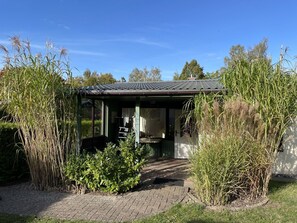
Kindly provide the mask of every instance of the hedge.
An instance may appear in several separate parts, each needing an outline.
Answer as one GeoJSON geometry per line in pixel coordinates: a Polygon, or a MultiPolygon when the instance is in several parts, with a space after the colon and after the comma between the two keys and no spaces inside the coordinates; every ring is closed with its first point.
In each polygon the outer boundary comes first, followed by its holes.
{"type": "MultiPolygon", "coordinates": [[[[82,120],[81,124],[82,130],[82,136],[83,138],[87,138],[92,137],[92,121],[90,120],[82,120]]],[[[95,135],[98,136],[100,135],[101,124],[101,120],[95,120],[95,135]]]]}
{"type": "Polygon", "coordinates": [[[21,142],[17,132],[17,127],[14,123],[0,122],[0,184],[2,184],[20,179],[21,178],[28,175],[29,171],[25,158],[25,154],[23,152],[21,142]]]}

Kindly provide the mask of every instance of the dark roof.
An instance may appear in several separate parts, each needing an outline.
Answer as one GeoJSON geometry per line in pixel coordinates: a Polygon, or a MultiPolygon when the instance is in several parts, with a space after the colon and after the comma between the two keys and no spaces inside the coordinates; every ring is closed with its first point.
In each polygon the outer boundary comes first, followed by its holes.
{"type": "Polygon", "coordinates": [[[225,89],[218,79],[208,79],[204,80],[195,80],[173,81],[145,82],[129,82],[109,84],[93,86],[81,88],[80,91],[82,94],[91,95],[135,95],[133,96],[142,95],[190,95],[203,92],[220,92],[225,91],[225,89]]]}

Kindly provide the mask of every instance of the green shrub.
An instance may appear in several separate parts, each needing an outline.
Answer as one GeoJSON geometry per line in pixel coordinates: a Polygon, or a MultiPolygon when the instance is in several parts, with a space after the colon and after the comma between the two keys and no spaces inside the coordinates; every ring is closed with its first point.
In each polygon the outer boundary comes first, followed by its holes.
{"type": "MultiPolygon", "coordinates": [[[[81,133],[83,138],[87,138],[92,137],[92,121],[90,120],[82,120],[81,125],[81,131],[82,131],[81,133]]],[[[100,136],[101,122],[101,120],[95,120],[95,135],[98,135],[98,132],[100,136]]]]}
{"type": "MultiPolygon", "coordinates": [[[[238,94],[244,101],[257,106],[257,111],[263,122],[262,136],[257,138],[258,143],[265,145],[266,155],[268,162],[265,182],[264,183],[264,194],[267,194],[268,190],[268,184],[270,180],[274,163],[276,159],[283,135],[293,119],[297,116],[297,92],[296,88],[297,84],[297,78],[296,67],[290,67],[296,61],[291,61],[284,59],[284,55],[281,53],[279,63],[272,65],[271,60],[263,59],[258,59],[250,61],[245,59],[238,60],[233,66],[229,68],[223,73],[222,78],[223,84],[228,90],[228,96],[231,97],[238,94]]],[[[262,189],[259,190],[262,194],[262,189]]]]}
{"type": "Polygon", "coordinates": [[[106,192],[124,192],[129,190],[135,186],[140,182],[140,171],[144,164],[147,154],[146,150],[142,147],[135,147],[135,137],[131,134],[126,138],[128,139],[119,142],[119,146],[109,143],[103,152],[99,151],[95,154],[82,154],[79,156],[72,156],[67,162],[65,170],[65,174],[70,180],[75,182],[78,186],[87,188],[91,190],[100,190],[106,192]]]}
{"type": "Polygon", "coordinates": [[[200,119],[199,126],[200,133],[198,150],[194,152],[191,158],[192,170],[193,177],[198,195],[203,202],[210,205],[222,205],[230,202],[235,199],[251,198],[253,199],[265,195],[265,177],[267,174],[270,159],[267,155],[266,145],[257,140],[263,137],[264,123],[259,114],[256,107],[246,102],[239,97],[227,99],[222,105],[214,99],[212,104],[206,101],[202,98],[198,97],[196,103],[200,103],[199,110],[196,110],[196,116],[201,113],[204,119],[200,119]]]}
{"type": "Polygon", "coordinates": [[[27,174],[28,174],[28,168],[23,151],[19,137],[18,137],[16,125],[13,123],[8,123],[0,122],[0,184],[15,180],[20,178],[27,174]]]}
{"type": "Polygon", "coordinates": [[[209,137],[208,140],[204,140],[198,151],[193,154],[191,158],[193,179],[195,184],[196,191],[203,202],[209,205],[223,205],[239,198],[251,197],[251,193],[256,193],[255,189],[259,189],[259,187],[253,188],[256,182],[258,185],[260,180],[252,181],[256,171],[261,170],[261,166],[254,166],[253,163],[256,163],[261,156],[259,153],[262,145],[257,145],[254,141],[250,140],[246,137],[241,137],[231,132],[218,135],[214,137],[209,137]],[[256,154],[260,155],[257,158],[256,154]]]}

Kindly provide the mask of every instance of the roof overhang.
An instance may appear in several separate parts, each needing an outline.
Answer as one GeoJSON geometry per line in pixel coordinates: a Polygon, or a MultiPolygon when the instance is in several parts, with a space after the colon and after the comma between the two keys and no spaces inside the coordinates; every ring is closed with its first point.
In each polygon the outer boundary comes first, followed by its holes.
{"type": "Polygon", "coordinates": [[[94,97],[95,96],[103,98],[113,96],[113,97],[126,96],[182,96],[187,96],[189,97],[201,93],[214,93],[225,92],[226,90],[222,84],[220,83],[218,79],[206,79],[208,80],[184,81],[178,81],[156,82],[147,82],[135,83],[131,82],[125,83],[119,83],[93,86],[81,88],[79,91],[81,95],[94,97]]]}

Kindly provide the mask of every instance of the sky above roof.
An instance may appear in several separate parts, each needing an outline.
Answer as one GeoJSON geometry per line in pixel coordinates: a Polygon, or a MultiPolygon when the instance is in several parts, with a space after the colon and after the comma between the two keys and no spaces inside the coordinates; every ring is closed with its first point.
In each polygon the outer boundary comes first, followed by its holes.
{"type": "Polygon", "coordinates": [[[18,36],[22,39],[29,40],[36,51],[43,51],[46,41],[52,41],[57,48],[66,48],[74,75],[82,75],[86,67],[92,71],[112,73],[117,80],[123,76],[127,79],[133,68],[158,67],[164,80],[172,80],[175,71],[180,73],[186,61],[196,59],[206,72],[210,72],[220,69],[224,64],[224,57],[227,56],[232,45],[241,44],[248,48],[252,47],[266,37],[270,43],[268,53],[275,62],[278,58],[281,46],[289,47],[289,55],[297,56],[297,31],[296,27],[297,17],[297,1],[291,0],[223,0],[92,0],[49,0],[45,1],[35,0],[12,1],[8,0],[0,0],[1,5],[0,22],[0,44],[7,45],[10,37],[18,36]]]}

